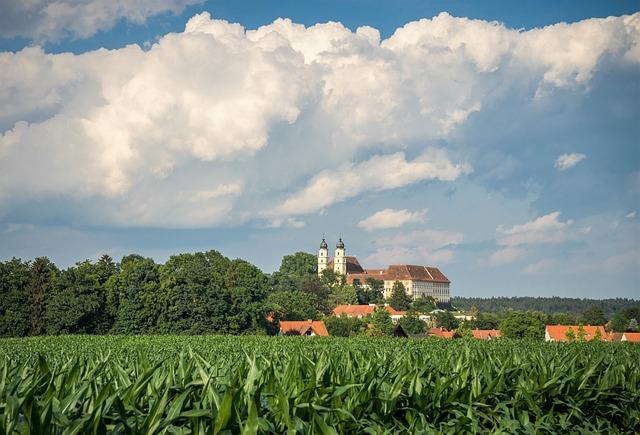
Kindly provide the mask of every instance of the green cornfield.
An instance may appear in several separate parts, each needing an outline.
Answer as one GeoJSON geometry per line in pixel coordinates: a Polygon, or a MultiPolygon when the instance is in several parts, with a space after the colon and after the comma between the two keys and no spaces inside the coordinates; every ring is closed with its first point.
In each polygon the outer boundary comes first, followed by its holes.
{"type": "Polygon", "coordinates": [[[301,433],[351,433],[640,433],[640,346],[618,343],[546,343],[500,340],[489,342],[463,340],[368,338],[189,336],[58,336],[0,340],[0,433],[163,433],[172,434],[301,433]]]}

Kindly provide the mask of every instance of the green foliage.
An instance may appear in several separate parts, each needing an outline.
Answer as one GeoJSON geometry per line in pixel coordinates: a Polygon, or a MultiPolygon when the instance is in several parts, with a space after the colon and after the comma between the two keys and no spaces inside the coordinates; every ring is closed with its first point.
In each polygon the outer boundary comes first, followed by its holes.
{"type": "Polygon", "coordinates": [[[29,305],[29,297],[28,290],[30,266],[28,262],[23,262],[16,258],[4,262],[0,262],[0,336],[23,336],[28,335],[31,328],[29,305]]]}
{"type": "MultiPolygon", "coordinates": [[[[481,312],[492,312],[499,313],[512,311],[539,311],[548,314],[561,312],[579,315],[592,307],[599,307],[606,318],[610,318],[614,313],[630,309],[640,310],[640,306],[637,300],[621,298],[609,299],[594,299],[551,297],[502,297],[482,298],[454,297],[451,300],[452,305],[462,310],[470,310],[473,305],[481,312]]],[[[640,312],[638,315],[629,317],[640,318],[640,312]]]]}
{"type": "Polygon", "coordinates": [[[47,326],[46,320],[47,300],[52,291],[55,280],[59,272],[56,266],[45,257],[40,257],[35,259],[30,268],[29,275],[29,281],[27,286],[27,290],[29,301],[30,335],[45,335],[47,326]]]}
{"type": "Polygon", "coordinates": [[[47,334],[69,334],[74,333],[95,334],[104,333],[109,330],[111,321],[108,315],[105,292],[101,282],[106,277],[103,270],[86,260],[61,272],[55,281],[47,306],[47,334]]]}
{"type": "Polygon", "coordinates": [[[316,320],[320,318],[320,314],[317,308],[317,300],[314,294],[298,291],[289,292],[287,291],[280,291],[270,294],[267,300],[267,304],[273,307],[274,315],[277,320],[307,320],[309,319],[316,320]]]}
{"type": "Polygon", "coordinates": [[[279,269],[279,273],[290,276],[302,277],[317,276],[317,259],[315,255],[303,252],[298,252],[291,255],[285,255],[282,260],[281,265],[279,269]]]}
{"type": "Polygon", "coordinates": [[[550,316],[549,320],[550,324],[567,325],[573,325],[578,323],[577,315],[570,313],[555,313],[550,316]]]}
{"type": "Polygon", "coordinates": [[[437,308],[437,304],[435,299],[431,296],[422,296],[411,303],[411,307],[415,310],[419,312],[424,314],[428,314],[432,311],[437,308]]]}
{"type": "Polygon", "coordinates": [[[377,306],[373,314],[366,319],[370,322],[371,327],[367,329],[368,335],[377,336],[392,335],[393,331],[393,323],[389,313],[383,306],[377,306]]]}
{"type": "Polygon", "coordinates": [[[160,280],[159,273],[159,268],[152,259],[135,255],[131,255],[121,259],[120,272],[112,276],[105,284],[109,313],[115,319],[111,332],[123,334],[137,334],[154,332],[158,329],[157,324],[158,314],[162,304],[159,299],[160,280]]]}
{"type": "Polygon", "coordinates": [[[340,284],[332,287],[329,292],[328,301],[329,305],[332,309],[339,305],[350,304],[357,304],[358,300],[355,287],[352,285],[340,284]]]}
{"type": "Polygon", "coordinates": [[[356,290],[358,300],[358,304],[368,305],[369,304],[378,304],[384,302],[383,292],[384,286],[384,281],[373,278],[367,278],[364,284],[357,279],[352,282],[356,290]]]}
{"type": "Polygon", "coordinates": [[[403,318],[399,319],[398,324],[409,334],[423,334],[426,332],[427,326],[425,322],[419,319],[419,313],[413,309],[409,309],[403,318]]]}
{"type": "Polygon", "coordinates": [[[330,336],[339,337],[347,337],[360,334],[366,327],[366,322],[360,319],[346,316],[329,316],[324,321],[330,336]]]}
{"type": "Polygon", "coordinates": [[[640,433],[640,375],[640,347],[617,343],[524,343],[505,340],[400,340],[391,338],[275,337],[165,336],[122,337],[76,336],[0,340],[0,433],[213,433],[224,434],[255,433],[419,433],[640,433]]]}
{"type": "Polygon", "coordinates": [[[608,326],[610,330],[616,332],[637,331],[638,328],[637,323],[637,319],[640,318],[640,307],[633,306],[620,311],[613,316],[608,326]],[[636,322],[632,322],[633,319],[636,322]]]}
{"type": "Polygon", "coordinates": [[[592,306],[583,312],[581,319],[581,323],[588,325],[604,325],[606,321],[603,313],[601,309],[596,306],[592,306]]]}
{"type": "Polygon", "coordinates": [[[612,318],[609,323],[609,330],[616,332],[625,332],[627,329],[629,323],[629,319],[625,315],[621,313],[616,313],[612,318]]]}
{"type": "Polygon", "coordinates": [[[410,297],[406,294],[406,289],[402,283],[396,280],[393,285],[391,295],[388,302],[390,306],[396,310],[404,311],[409,309],[412,301],[410,297]]]}
{"type": "Polygon", "coordinates": [[[437,327],[443,328],[450,331],[458,328],[460,324],[459,320],[455,318],[455,317],[451,312],[447,311],[440,311],[435,314],[435,323],[437,327]]]}
{"type": "Polygon", "coordinates": [[[464,339],[472,339],[473,337],[472,329],[467,325],[466,324],[462,324],[456,331],[457,335],[464,339]]]}
{"type": "Polygon", "coordinates": [[[500,318],[497,314],[493,313],[479,313],[475,319],[470,322],[469,327],[477,329],[499,329],[500,318]]]}
{"type": "Polygon", "coordinates": [[[500,329],[504,337],[509,338],[520,338],[536,340],[542,340],[544,336],[545,323],[543,319],[545,314],[533,312],[511,312],[500,322],[500,329]]]}

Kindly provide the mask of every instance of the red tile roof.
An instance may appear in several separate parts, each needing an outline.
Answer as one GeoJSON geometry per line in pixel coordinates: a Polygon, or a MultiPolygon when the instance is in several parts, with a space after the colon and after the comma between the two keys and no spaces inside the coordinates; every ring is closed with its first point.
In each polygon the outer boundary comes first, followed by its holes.
{"type": "Polygon", "coordinates": [[[622,341],[626,341],[636,343],[640,343],[640,332],[625,332],[622,337],[622,341]]]}
{"type": "MultiPolygon", "coordinates": [[[[345,316],[352,317],[362,318],[373,314],[376,308],[376,305],[349,305],[339,305],[333,309],[333,314],[336,316],[347,315],[345,316]]],[[[403,311],[398,311],[387,305],[388,306],[383,307],[388,311],[390,315],[404,316],[407,313],[403,311]]]]}
{"type": "MultiPolygon", "coordinates": [[[[356,273],[364,273],[364,270],[355,256],[345,256],[346,262],[346,270],[347,274],[356,273]]],[[[327,264],[327,269],[333,270],[334,264],[334,259],[331,259],[327,264]]]]}
{"type": "Polygon", "coordinates": [[[306,335],[310,332],[318,336],[330,336],[323,321],[314,321],[309,320],[305,321],[279,321],[280,333],[284,335],[306,335]]]}
{"type": "MultiPolygon", "coordinates": [[[[581,326],[579,325],[546,325],[546,332],[545,336],[551,339],[551,341],[568,341],[567,336],[567,331],[572,330],[575,337],[577,338],[578,333],[581,326]]],[[[584,339],[588,341],[593,339],[598,330],[600,333],[601,340],[606,340],[609,338],[603,326],[582,325],[585,335],[584,339]]]]}
{"type": "Polygon", "coordinates": [[[429,330],[427,334],[430,336],[433,336],[441,338],[450,339],[454,338],[454,337],[456,333],[455,331],[448,331],[442,328],[436,328],[434,327],[429,330]]]}
{"type": "Polygon", "coordinates": [[[472,333],[472,334],[474,338],[484,340],[488,340],[501,337],[502,336],[501,331],[493,329],[486,330],[474,329],[473,328],[472,333]]]}
{"type": "Polygon", "coordinates": [[[429,266],[405,265],[391,265],[386,269],[373,269],[365,270],[359,273],[350,273],[348,270],[347,282],[352,283],[354,279],[359,279],[363,284],[367,278],[373,278],[381,280],[392,281],[412,280],[417,281],[426,281],[446,283],[450,283],[449,279],[437,268],[429,266]]]}

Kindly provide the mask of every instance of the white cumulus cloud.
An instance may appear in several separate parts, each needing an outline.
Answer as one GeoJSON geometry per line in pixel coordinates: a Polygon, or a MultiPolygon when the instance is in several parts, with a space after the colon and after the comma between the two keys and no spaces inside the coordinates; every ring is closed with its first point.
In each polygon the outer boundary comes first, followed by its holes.
{"type": "MultiPolygon", "coordinates": [[[[304,26],[282,18],[252,31],[204,13],[192,17],[181,32],[164,35],[146,51],[135,45],[112,50],[51,54],[36,46],[16,52],[0,52],[0,199],[5,214],[26,198],[67,200],[84,209],[83,218],[88,223],[185,227],[236,223],[256,218],[283,219],[316,211],[362,194],[403,187],[427,180],[453,181],[471,169],[446,144],[474,115],[488,107],[543,98],[558,87],[584,93],[597,69],[639,64],[640,14],[556,25],[528,31],[510,29],[498,23],[442,15],[405,24],[384,41],[373,27],[360,27],[354,32],[336,22],[304,26]],[[424,144],[440,144],[440,150],[424,144]]],[[[24,2],[26,8],[55,10],[87,12],[74,20],[49,21],[34,11],[30,36],[53,37],[69,32],[77,37],[111,24],[99,17],[114,16],[135,21],[165,11],[178,11],[191,1],[96,2],[63,0],[24,2]]],[[[0,26],[6,32],[17,32],[10,27],[0,26]]]]}
{"type": "Polygon", "coordinates": [[[502,246],[537,245],[535,244],[558,243],[563,241],[567,238],[566,230],[568,226],[572,224],[572,219],[564,222],[559,220],[560,212],[556,211],[537,218],[532,221],[515,225],[511,229],[506,229],[501,226],[497,227],[498,236],[497,243],[502,246]]]}
{"type": "Polygon", "coordinates": [[[326,170],[312,178],[306,187],[289,198],[274,211],[279,214],[304,214],[319,210],[332,204],[356,196],[365,191],[381,191],[405,186],[419,181],[436,179],[446,181],[456,180],[460,175],[470,171],[470,167],[465,164],[452,164],[444,151],[430,148],[417,158],[408,162],[402,152],[389,155],[375,156],[361,163],[344,165],[337,170],[326,170]]]}
{"type": "Polygon", "coordinates": [[[576,165],[580,162],[586,158],[586,155],[581,153],[572,153],[568,154],[564,154],[559,156],[555,161],[555,167],[561,171],[568,169],[576,165]]]}
{"type": "Polygon", "coordinates": [[[39,42],[51,40],[56,41],[64,37],[85,38],[111,28],[121,19],[140,24],[145,22],[147,18],[163,13],[170,12],[175,14],[181,12],[186,6],[201,3],[205,0],[45,0],[30,0],[26,1],[0,1],[0,36],[7,37],[23,36],[39,42]]]}
{"type": "Polygon", "coordinates": [[[378,229],[384,229],[400,227],[408,223],[419,222],[423,222],[426,214],[426,210],[413,212],[405,209],[397,210],[387,208],[379,211],[364,219],[357,224],[357,226],[368,231],[372,231],[378,229]]]}

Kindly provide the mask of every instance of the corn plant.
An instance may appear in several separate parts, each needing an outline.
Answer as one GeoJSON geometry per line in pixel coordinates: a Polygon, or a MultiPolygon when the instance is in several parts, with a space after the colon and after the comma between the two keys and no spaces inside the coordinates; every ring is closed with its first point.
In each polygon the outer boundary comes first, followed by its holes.
{"type": "Polygon", "coordinates": [[[252,433],[374,433],[638,433],[640,429],[640,346],[618,343],[543,343],[505,340],[492,342],[366,338],[359,339],[285,337],[177,336],[63,336],[0,340],[0,432],[57,434],[112,433],[221,434],[252,433]]]}

